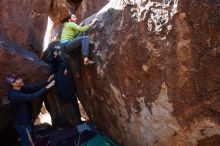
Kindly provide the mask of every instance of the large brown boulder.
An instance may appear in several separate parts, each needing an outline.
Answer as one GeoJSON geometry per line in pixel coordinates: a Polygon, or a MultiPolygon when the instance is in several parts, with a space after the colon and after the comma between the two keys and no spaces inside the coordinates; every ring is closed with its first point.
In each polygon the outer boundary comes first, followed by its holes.
{"type": "Polygon", "coordinates": [[[111,0],[98,14],[99,21],[90,34],[90,38],[95,44],[95,48],[92,54],[94,60],[96,60],[96,65],[89,67],[82,66],[82,77],[76,81],[80,90],[79,95],[81,101],[86,111],[99,129],[104,131],[120,142],[127,146],[154,146],[152,145],[161,146],[184,146],[208,143],[210,146],[218,143],[213,137],[219,137],[220,133],[220,89],[220,37],[220,17],[219,12],[220,4],[218,0],[210,1],[205,0],[193,1],[182,0],[152,1],[145,1],[147,0],[133,2],[124,0],[111,0]]]}
{"type": "MultiPolygon", "coordinates": [[[[12,1],[2,0],[0,3],[0,46],[0,77],[1,75],[0,84],[2,85],[0,91],[0,119],[1,123],[0,128],[0,144],[3,140],[7,142],[14,138],[12,135],[15,134],[12,127],[11,121],[12,117],[13,109],[7,99],[7,91],[10,87],[5,83],[4,77],[12,73],[20,74],[23,78],[26,83],[31,83],[46,79],[49,77],[49,68],[39,57],[42,53],[43,40],[47,24],[47,20],[51,4],[51,0],[43,1],[36,0],[32,1],[12,1]]],[[[80,117],[75,117],[67,112],[62,117],[61,109],[64,107],[60,107],[59,101],[58,101],[53,91],[45,97],[40,97],[33,101],[34,113],[36,117],[41,108],[43,101],[44,101],[47,108],[51,115],[53,125],[58,126],[62,124],[64,118],[68,116],[68,120],[70,120],[74,125],[80,117]]],[[[65,110],[69,110],[66,107],[65,110]]],[[[70,109],[73,105],[71,104],[70,109]]]]}
{"type": "Polygon", "coordinates": [[[16,42],[17,43],[23,47],[35,52],[39,55],[41,55],[42,51],[42,44],[45,32],[47,26],[47,22],[48,14],[50,9],[50,5],[52,0],[31,0],[33,1],[25,0],[15,0],[11,1],[5,0],[1,0],[0,3],[0,33],[3,34],[9,38],[12,42],[16,42]]]}
{"type": "Polygon", "coordinates": [[[80,22],[93,14],[97,12],[105,5],[106,5],[109,0],[97,0],[93,1],[85,0],[75,0],[71,1],[67,0],[53,0],[51,4],[51,6],[49,16],[51,18],[53,25],[52,23],[52,28],[50,32],[50,38],[49,42],[52,42],[52,40],[59,40],[62,30],[62,24],[64,19],[71,13],[76,14],[77,18],[78,18],[78,22],[80,22]]]}
{"type": "Polygon", "coordinates": [[[51,4],[49,15],[51,19],[53,22],[54,23],[56,24],[61,22],[69,13],[71,13],[75,12],[75,6],[73,1],[63,0],[53,0],[51,4]]]}
{"type": "MultiPolygon", "coordinates": [[[[67,17],[69,13],[74,13],[76,8],[76,3],[75,1],[63,0],[53,0],[51,4],[51,5],[49,13],[49,17],[51,20],[50,25],[52,25],[52,27],[49,33],[48,43],[49,41],[49,43],[55,40],[59,40],[60,38],[61,33],[62,29],[62,24],[63,20],[67,17]]],[[[79,0],[78,0],[77,4],[79,4],[79,0]]]]}
{"type": "MultiPolygon", "coordinates": [[[[10,85],[5,82],[5,76],[9,75],[13,73],[19,74],[24,80],[25,83],[31,83],[40,81],[46,79],[49,77],[48,66],[42,61],[40,61],[40,58],[35,54],[19,46],[18,44],[12,43],[6,39],[1,35],[0,36],[0,75],[1,77],[0,82],[1,86],[0,93],[0,104],[1,108],[0,117],[1,124],[0,125],[0,129],[1,141],[6,139],[3,138],[11,138],[12,136],[7,137],[6,133],[9,132],[10,136],[16,133],[11,133],[7,130],[13,125],[11,125],[11,121],[13,114],[13,109],[8,101],[7,92],[10,87],[10,85]]],[[[43,98],[39,96],[33,103],[35,114],[38,114],[42,104],[43,98]]]]}
{"type": "MultiPolygon", "coordinates": [[[[6,84],[5,79],[4,77],[13,73],[15,73],[24,78],[24,81],[33,82],[38,81],[43,79],[47,79],[47,76],[44,75],[49,75],[49,67],[35,54],[21,47],[17,44],[11,42],[1,35],[0,36],[0,48],[1,46],[0,53],[0,62],[1,64],[0,69],[1,81],[1,85],[5,85],[6,86],[2,86],[0,90],[0,94],[4,96],[6,95],[9,85],[6,84]]],[[[2,96],[1,97],[2,100],[2,96]]]]}
{"type": "MultiPolygon", "coordinates": [[[[16,133],[13,128],[12,121],[14,111],[13,107],[8,100],[7,92],[10,87],[5,81],[5,77],[13,73],[17,74],[23,78],[25,83],[29,84],[38,82],[44,80],[48,79],[49,75],[50,75],[49,70],[49,66],[45,63],[35,54],[19,46],[18,44],[12,43],[5,38],[1,34],[0,36],[0,77],[1,75],[0,84],[2,85],[0,91],[0,119],[1,123],[0,128],[0,143],[5,142],[7,144],[14,139],[16,133]]],[[[69,112],[74,110],[78,110],[76,103],[69,102],[65,103],[60,102],[56,96],[55,91],[55,87],[41,97],[37,97],[32,103],[33,109],[33,117],[37,117],[41,109],[43,102],[44,102],[46,107],[50,114],[53,126],[60,126],[58,127],[67,126],[72,126],[80,121],[80,116],[74,112],[69,112]]]]}
{"type": "Polygon", "coordinates": [[[76,12],[75,12],[79,21],[81,21],[86,18],[95,13],[96,13],[110,1],[111,0],[92,0],[94,1],[88,0],[83,0],[79,5],[75,5],[79,7],[76,7],[76,12]]]}

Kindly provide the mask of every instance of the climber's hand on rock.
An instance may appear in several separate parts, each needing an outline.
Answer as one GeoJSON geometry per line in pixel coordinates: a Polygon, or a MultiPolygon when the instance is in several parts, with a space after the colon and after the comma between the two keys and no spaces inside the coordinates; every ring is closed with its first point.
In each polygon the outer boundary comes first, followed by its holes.
{"type": "Polygon", "coordinates": [[[97,19],[95,19],[97,18],[93,19],[91,23],[89,25],[90,27],[94,25],[96,23],[97,19]]]}

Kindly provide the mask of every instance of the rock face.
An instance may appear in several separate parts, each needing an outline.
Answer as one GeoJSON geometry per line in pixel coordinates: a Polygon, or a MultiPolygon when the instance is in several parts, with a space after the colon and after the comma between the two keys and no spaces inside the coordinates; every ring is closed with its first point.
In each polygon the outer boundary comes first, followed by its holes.
{"type": "MultiPolygon", "coordinates": [[[[79,91],[79,97],[86,111],[99,129],[107,133],[121,143],[127,146],[175,146],[218,145],[220,133],[220,96],[220,36],[220,4],[219,0],[199,0],[195,1],[183,0],[112,0],[96,15],[99,20],[94,29],[90,30],[90,38],[95,44],[95,48],[92,53],[92,58],[97,61],[95,66],[82,66],[82,76],[76,80],[79,91]]],[[[44,79],[48,73],[46,66],[39,59],[36,55],[24,49],[25,47],[41,55],[41,45],[46,26],[46,22],[51,1],[13,1],[1,0],[0,5],[0,33],[0,76],[2,77],[15,71],[25,77],[25,81],[32,82],[44,79]],[[3,34],[18,45],[13,44],[1,36],[3,34]]],[[[95,12],[89,1],[84,0],[81,4],[72,4],[72,2],[60,0],[61,1],[53,1],[53,8],[66,8],[63,13],[57,9],[50,13],[52,20],[58,24],[65,13],[73,9],[83,18],[95,12]],[[71,3],[67,8],[62,4],[71,3]],[[89,13],[83,11],[86,7],[89,13]]],[[[5,106],[7,86],[2,86],[0,91],[1,109],[0,120],[4,122],[0,125],[1,140],[4,132],[9,125],[11,109],[5,106]]],[[[57,101],[51,93],[46,97],[51,99],[47,104],[52,105],[48,109],[52,114],[53,121],[60,120],[57,101]]],[[[36,114],[39,109],[42,100],[34,102],[36,114]]],[[[0,78],[1,85],[5,85],[4,78],[0,78]]],[[[96,1],[103,4],[107,1],[96,1]]],[[[94,5],[95,9],[102,5],[94,5]]]]}
{"type": "Polygon", "coordinates": [[[209,1],[205,0],[193,1],[182,0],[150,1],[144,0],[140,1],[118,0],[111,0],[98,14],[99,20],[95,28],[91,30],[90,35],[91,40],[95,43],[95,48],[92,54],[93,58],[97,62],[95,66],[91,67],[86,67],[82,66],[82,77],[76,81],[80,90],[79,95],[83,105],[90,117],[98,127],[126,146],[174,146],[203,145],[207,143],[211,145],[217,144],[218,140],[214,140],[220,135],[220,122],[219,118],[220,114],[220,81],[220,26],[220,4],[219,0],[209,1]]]}
{"type": "MultiPolygon", "coordinates": [[[[48,66],[42,61],[40,59],[37,55],[31,52],[26,50],[18,45],[9,41],[1,35],[0,36],[0,44],[1,50],[0,48],[1,54],[0,52],[1,58],[0,56],[1,68],[0,73],[2,78],[1,79],[1,83],[2,85],[6,85],[1,88],[0,93],[1,95],[5,96],[7,92],[8,87],[5,81],[5,76],[14,73],[18,74],[22,77],[24,77],[24,81],[33,82],[38,80],[45,79],[44,75],[49,75],[48,68],[48,66]]],[[[2,96],[1,97],[2,100],[2,96]]]]}
{"type": "Polygon", "coordinates": [[[76,0],[72,1],[64,0],[53,0],[51,6],[49,16],[51,19],[53,23],[53,25],[50,34],[50,38],[49,42],[51,42],[55,40],[59,40],[62,30],[62,21],[66,18],[68,14],[72,13],[77,15],[78,21],[80,22],[84,19],[93,14],[97,12],[105,5],[106,5],[109,0],[97,0],[93,1],[85,0],[76,0]]]}
{"type": "MultiPolygon", "coordinates": [[[[0,119],[1,123],[0,128],[0,143],[3,144],[3,143],[8,144],[12,141],[16,139],[16,133],[13,128],[12,121],[11,121],[13,114],[14,110],[8,101],[7,91],[10,87],[5,81],[4,77],[13,73],[19,74],[23,78],[25,83],[35,83],[44,80],[48,79],[49,75],[49,66],[42,61],[37,55],[23,48],[16,44],[12,43],[6,39],[0,34],[0,74],[1,78],[0,83],[2,86],[0,90],[0,119]]],[[[33,116],[36,117],[39,113],[44,101],[46,107],[50,114],[53,126],[64,126],[64,127],[76,124],[80,121],[80,117],[75,113],[69,111],[73,111],[70,109],[78,110],[78,107],[71,102],[67,103],[63,102],[62,104],[57,98],[54,89],[49,90],[44,96],[36,98],[32,103],[33,109],[33,116]]]]}
{"type": "MultiPolygon", "coordinates": [[[[49,75],[47,66],[43,63],[37,55],[20,47],[16,43],[12,43],[7,40],[1,35],[0,36],[0,77],[1,75],[0,84],[2,85],[0,91],[0,100],[1,110],[0,119],[1,123],[0,128],[1,142],[3,141],[1,140],[5,140],[8,138],[12,138],[14,133],[11,131],[9,132],[9,129],[13,129],[11,127],[11,121],[13,110],[8,102],[7,97],[7,90],[9,89],[9,85],[5,82],[5,78],[4,77],[13,73],[19,74],[24,80],[24,82],[29,82],[27,83],[36,82],[44,79],[49,75]],[[6,134],[7,133],[10,133],[10,136],[6,134]]],[[[38,98],[34,103],[34,109],[39,112],[39,110],[42,104],[42,98],[38,98]]]]}
{"type": "MultiPolygon", "coordinates": [[[[12,73],[20,74],[23,77],[24,81],[30,83],[39,81],[45,79],[49,78],[49,68],[39,57],[42,53],[43,39],[47,24],[47,20],[49,13],[51,2],[51,0],[43,1],[36,0],[32,1],[12,1],[2,0],[0,3],[0,47],[0,77],[1,75],[0,84],[2,85],[0,91],[0,119],[1,123],[0,128],[0,145],[4,144],[8,145],[8,142],[10,142],[17,136],[11,136],[15,133],[11,123],[11,121],[13,110],[8,102],[7,97],[7,90],[9,89],[9,85],[6,84],[4,77],[12,73]]],[[[67,107],[71,108],[73,105],[64,104],[60,104],[53,92],[46,95],[46,97],[40,97],[33,102],[34,111],[34,115],[37,116],[41,108],[43,101],[44,101],[47,108],[51,115],[53,125],[60,126],[63,121],[64,123],[64,118],[66,118],[72,122],[72,124],[78,122],[75,115],[67,112],[61,114],[61,109],[64,109],[68,111],[67,107]]]]}
{"type": "Polygon", "coordinates": [[[61,22],[68,14],[72,13],[76,14],[79,20],[80,21],[86,18],[94,13],[98,12],[104,5],[108,3],[109,0],[96,0],[92,1],[86,0],[75,0],[71,1],[67,0],[53,0],[51,4],[50,12],[49,15],[53,23],[57,24],[61,23],[61,22]]]}
{"type": "Polygon", "coordinates": [[[76,10],[76,5],[79,5],[81,1],[81,0],[76,1],[60,0],[53,0],[51,4],[50,13],[49,11],[49,16],[52,21],[52,27],[50,32],[50,36],[48,41],[51,42],[55,40],[59,40],[62,30],[62,21],[67,17],[69,13],[74,13],[76,10]]]}
{"type": "Polygon", "coordinates": [[[88,17],[93,14],[98,12],[101,8],[107,4],[110,0],[92,0],[94,1],[88,0],[83,0],[79,5],[75,5],[79,7],[76,8],[76,14],[78,18],[79,22],[80,21],[88,17]]]}
{"type": "Polygon", "coordinates": [[[61,22],[69,13],[73,13],[75,10],[75,8],[74,3],[67,0],[53,0],[51,6],[49,15],[50,17],[53,22],[54,23],[56,24],[61,22]]]}
{"type": "Polygon", "coordinates": [[[5,0],[1,0],[0,3],[0,32],[6,36],[13,42],[15,42],[24,47],[30,50],[36,52],[39,56],[42,52],[42,44],[47,24],[47,20],[51,2],[52,0],[35,0],[31,1],[27,0],[18,1],[20,0],[11,1],[5,0]]]}

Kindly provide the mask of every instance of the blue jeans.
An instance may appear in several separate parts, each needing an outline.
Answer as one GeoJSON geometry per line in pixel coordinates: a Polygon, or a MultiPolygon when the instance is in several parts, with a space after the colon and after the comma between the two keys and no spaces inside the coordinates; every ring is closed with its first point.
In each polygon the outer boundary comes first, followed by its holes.
{"type": "Polygon", "coordinates": [[[20,137],[22,142],[22,146],[31,146],[31,143],[29,139],[28,134],[26,130],[26,128],[29,132],[30,136],[32,136],[32,126],[30,125],[15,125],[15,128],[18,133],[20,137]]]}
{"type": "Polygon", "coordinates": [[[82,49],[82,55],[84,56],[88,56],[89,54],[89,37],[87,36],[81,36],[74,38],[74,39],[63,44],[60,45],[65,46],[64,51],[65,52],[67,53],[78,48],[80,48],[81,45],[82,49]]]}

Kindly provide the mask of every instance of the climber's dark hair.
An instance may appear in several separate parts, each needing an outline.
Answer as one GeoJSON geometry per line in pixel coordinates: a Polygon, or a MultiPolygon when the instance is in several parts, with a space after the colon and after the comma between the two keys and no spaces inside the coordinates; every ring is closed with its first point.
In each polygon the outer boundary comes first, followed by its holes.
{"type": "Polygon", "coordinates": [[[71,20],[71,16],[76,14],[70,13],[72,14],[68,14],[66,18],[64,18],[62,22],[64,23],[69,21],[70,18],[71,20]]]}

